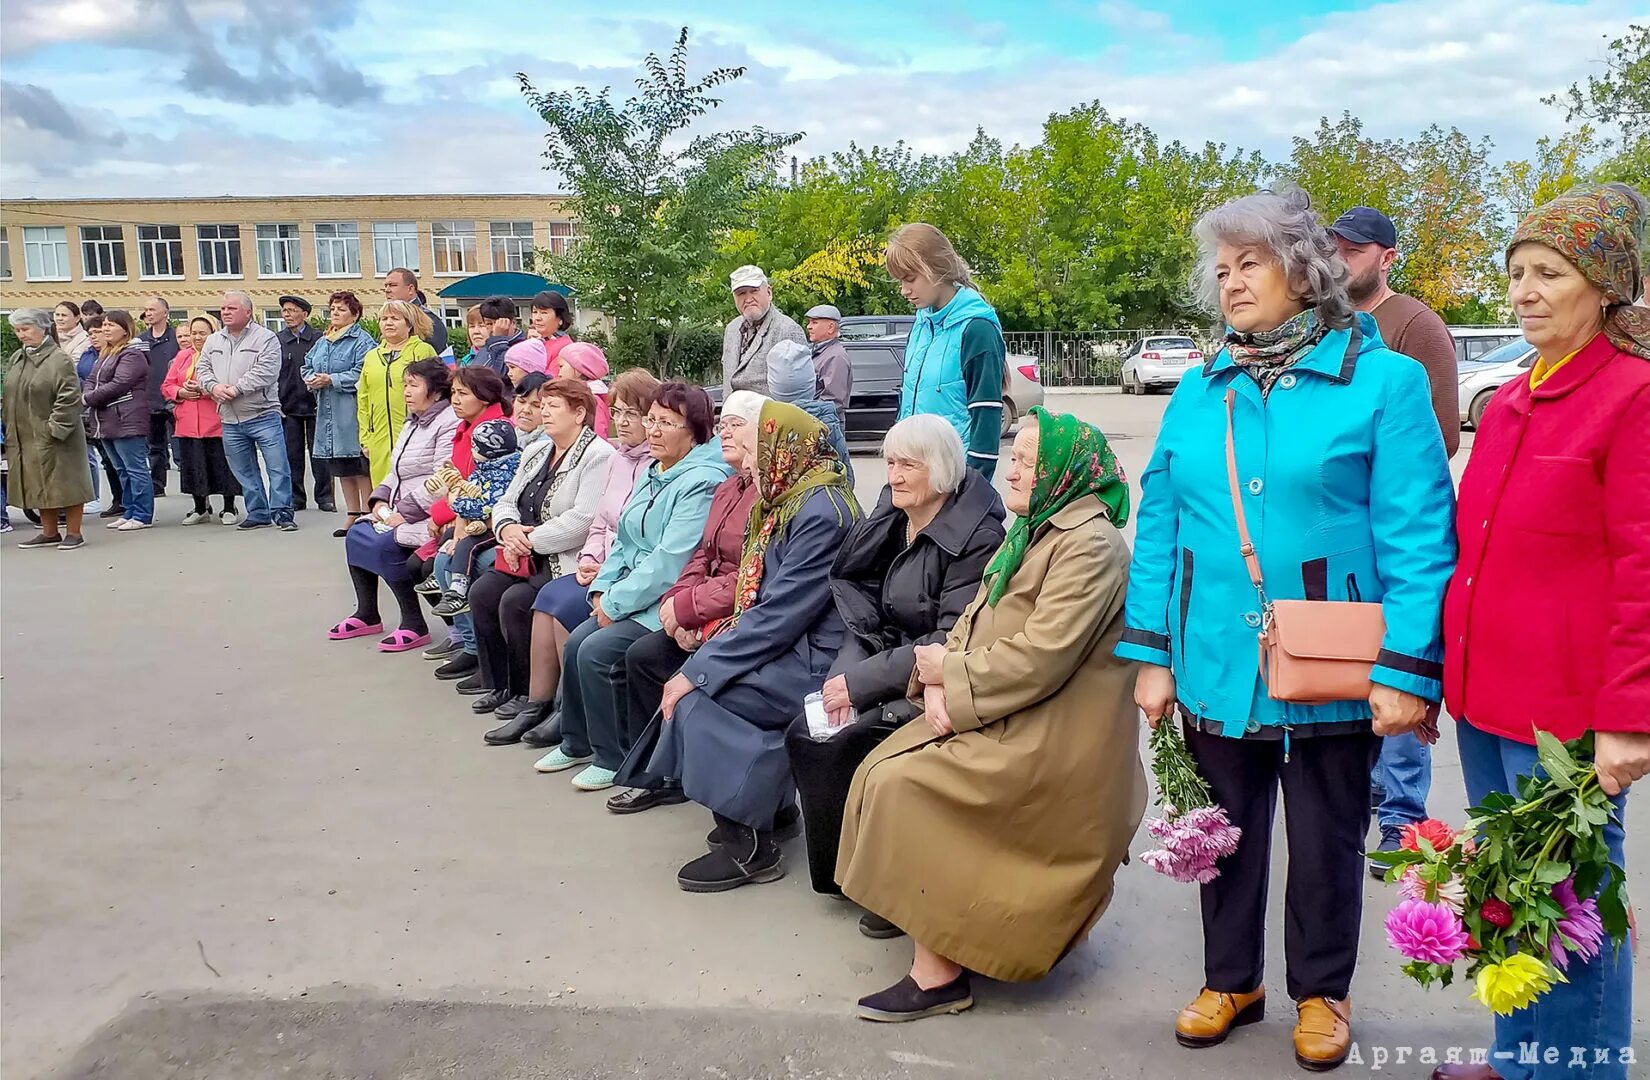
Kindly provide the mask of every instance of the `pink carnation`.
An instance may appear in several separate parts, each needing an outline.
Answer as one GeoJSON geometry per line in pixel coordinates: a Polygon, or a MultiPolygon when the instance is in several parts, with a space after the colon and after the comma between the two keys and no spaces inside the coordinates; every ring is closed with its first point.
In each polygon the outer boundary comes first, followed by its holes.
{"type": "Polygon", "coordinates": [[[1450,965],[1462,958],[1468,950],[1468,935],[1459,917],[1447,905],[1410,898],[1402,901],[1386,916],[1385,927],[1389,944],[1409,960],[1432,964],[1450,965]]]}
{"type": "Polygon", "coordinates": [[[1147,821],[1147,831],[1161,846],[1142,855],[1142,860],[1156,871],[1183,883],[1207,884],[1218,876],[1217,861],[1235,852],[1242,831],[1231,825],[1223,809],[1211,806],[1178,813],[1171,807],[1166,807],[1164,817],[1147,821]]]}
{"type": "Polygon", "coordinates": [[[1556,925],[1556,932],[1549,943],[1549,950],[1556,965],[1562,970],[1567,970],[1569,958],[1573,954],[1587,961],[1598,955],[1604,939],[1602,922],[1594,898],[1580,899],[1576,896],[1573,878],[1567,878],[1553,887],[1552,896],[1566,912],[1556,925]],[[1566,937],[1574,947],[1566,948],[1562,942],[1566,937]]]}

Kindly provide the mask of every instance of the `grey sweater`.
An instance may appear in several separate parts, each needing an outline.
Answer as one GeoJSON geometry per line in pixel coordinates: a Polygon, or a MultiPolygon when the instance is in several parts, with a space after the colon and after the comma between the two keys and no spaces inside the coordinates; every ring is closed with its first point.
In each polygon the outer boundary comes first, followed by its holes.
{"type": "Polygon", "coordinates": [[[282,359],[279,340],[276,334],[262,325],[251,323],[238,335],[233,336],[224,328],[209,336],[196,363],[196,379],[208,394],[220,383],[234,385],[240,393],[234,399],[216,403],[221,420],[226,423],[245,423],[269,412],[280,412],[278,385],[282,359]]]}

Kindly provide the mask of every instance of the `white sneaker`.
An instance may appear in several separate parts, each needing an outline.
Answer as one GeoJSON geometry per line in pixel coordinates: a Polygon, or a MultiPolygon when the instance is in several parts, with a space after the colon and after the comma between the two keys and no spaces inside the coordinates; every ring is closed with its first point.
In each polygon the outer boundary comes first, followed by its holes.
{"type": "Polygon", "coordinates": [[[117,531],[137,531],[152,528],[152,523],[147,523],[132,519],[125,519],[119,525],[117,531]]]}
{"type": "Polygon", "coordinates": [[[209,511],[202,511],[200,512],[191,512],[185,515],[181,522],[182,526],[192,526],[210,521],[212,516],[209,511]]]}
{"type": "Polygon", "coordinates": [[[220,524],[224,526],[234,526],[238,524],[240,520],[239,516],[236,512],[227,510],[220,513],[219,518],[220,524]]]}
{"type": "Polygon", "coordinates": [[[118,529],[127,524],[130,519],[122,517],[113,520],[105,524],[104,528],[112,530],[118,529]]]}
{"type": "Polygon", "coordinates": [[[84,504],[83,509],[84,513],[93,515],[100,514],[104,508],[103,503],[99,500],[95,499],[84,504]]]}

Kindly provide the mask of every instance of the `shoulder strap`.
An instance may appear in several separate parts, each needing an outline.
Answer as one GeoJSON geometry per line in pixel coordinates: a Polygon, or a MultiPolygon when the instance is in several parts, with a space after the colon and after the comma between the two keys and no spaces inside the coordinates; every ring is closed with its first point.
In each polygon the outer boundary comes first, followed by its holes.
{"type": "Polygon", "coordinates": [[[1240,549],[1253,587],[1264,597],[1264,586],[1260,561],[1248,530],[1245,513],[1242,505],[1235,452],[1234,420],[1235,388],[1228,387],[1225,397],[1226,417],[1225,446],[1228,482],[1240,544],[1240,549]]]}

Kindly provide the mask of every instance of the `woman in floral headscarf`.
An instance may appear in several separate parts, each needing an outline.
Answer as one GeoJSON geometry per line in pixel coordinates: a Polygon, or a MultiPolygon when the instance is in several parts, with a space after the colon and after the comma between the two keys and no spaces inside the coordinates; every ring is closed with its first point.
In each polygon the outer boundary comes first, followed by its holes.
{"type": "Polygon", "coordinates": [[[808,694],[819,690],[841,644],[845,631],[832,599],[828,575],[842,541],[860,512],[841,463],[828,445],[824,426],[796,406],[767,400],[755,425],[745,425],[731,434],[753,466],[758,495],[751,512],[734,592],[733,612],[665,686],[661,706],[666,724],[647,771],[679,779],[686,797],[712,810],[716,826],[708,840],[711,852],[686,864],[678,873],[678,884],[689,892],[716,892],[783,877],[784,866],[774,833],[776,816],[794,817],[794,794],[784,733],[808,694]]]}
{"type": "MultiPolygon", "coordinates": [[[[1604,829],[1612,863],[1623,867],[1626,788],[1650,771],[1650,311],[1632,304],[1644,291],[1640,252],[1647,215],[1646,200],[1623,184],[1570,192],[1532,212],[1517,228],[1507,252],[1510,303],[1539,359],[1529,375],[1504,385],[1486,409],[1459,493],[1459,561],[1444,605],[1445,695],[1456,724],[1467,797],[1476,806],[1493,793],[1512,793],[1537,764],[1536,729],[1568,741],[1591,733],[1598,780],[1619,811],[1604,829]]],[[[1554,985],[1536,1007],[1510,1008],[1523,993],[1500,994],[1481,977],[1478,991],[1496,1011],[1494,1054],[1508,1078],[1573,1076],[1564,1063],[1527,1070],[1516,1064],[1522,1044],[1587,1048],[1591,1077],[1626,1077],[1618,1051],[1632,1044],[1632,949],[1608,939],[1575,949],[1562,976],[1550,970],[1543,976],[1554,985]]],[[[1488,1066],[1445,1066],[1442,1077],[1494,1077],[1488,1066]]],[[[1571,890],[1558,902],[1578,910],[1595,902],[1571,890]]]]}
{"type": "Polygon", "coordinates": [[[1005,504],[1017,518],[945,644],[918,646],[912,694],[921,696],[925,713],[888,738],[858,769],[846,804],[836,876],[846,896],[905,930],[915,942],[915,959],[905,979],[859,1002],[860,1017],[901,1022],[971,1007],[971,972],[1012,982],[1039,978],[1087,934],[1111,902],[1114,877],[1143,814],[1147,795],[1132,695],[1133,666],[1112,654],[1121,633],[1129,551],[1119,529],[1129,518],[1128,486],[1102,432],[1069,416],[1036,408],[1014,441],[1005,504]]]}

